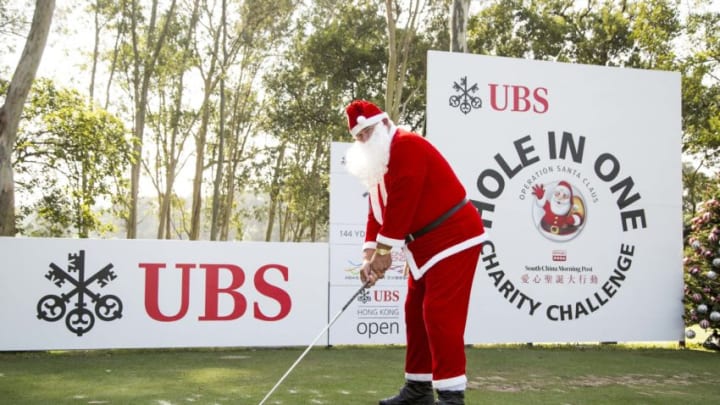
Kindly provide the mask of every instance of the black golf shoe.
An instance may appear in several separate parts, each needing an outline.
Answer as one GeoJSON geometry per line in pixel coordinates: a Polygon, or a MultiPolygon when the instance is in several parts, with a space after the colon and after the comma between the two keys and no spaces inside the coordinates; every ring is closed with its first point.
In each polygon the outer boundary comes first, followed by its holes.
{"type": "Polygon", "coordinates": [[[435,400],[432,387],[432,383],[428,381],[415,381],[407,380],[405,385],[401,389],[398,395],[379,401],[379,405],[435,405],[434,399],[435,400]]]}
{"type": "Polygon", "coordinates": [[[434,405],[465,405],[464,398],[464,391],[442,391],[438,390],[438,400],[434,405]]]}

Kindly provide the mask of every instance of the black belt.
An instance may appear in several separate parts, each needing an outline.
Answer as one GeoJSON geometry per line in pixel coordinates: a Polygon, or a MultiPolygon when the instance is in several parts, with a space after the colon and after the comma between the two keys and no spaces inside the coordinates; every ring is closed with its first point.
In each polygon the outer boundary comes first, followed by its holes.
{"type": "Polygon", "coordinates": [[[464,198],[461,202],[452,207],[451,209],[446,212],[429,224],[417,231],[407,235],[405,238],[406,243],[409,243],[432,230],[435,228],[451,216],[468,202],[468,198],[464,198]]]}

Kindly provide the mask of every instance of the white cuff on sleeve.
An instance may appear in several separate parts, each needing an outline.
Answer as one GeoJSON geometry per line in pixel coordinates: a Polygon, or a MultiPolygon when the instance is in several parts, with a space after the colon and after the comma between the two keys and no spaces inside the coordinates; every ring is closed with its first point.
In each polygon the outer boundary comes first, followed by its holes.
{"type": "Polygon", "coordinates": [[[377,238],[377,242],[382,243],[389,246],[396,247],[401,247],[405,245],[405,240],[403,239],[395,239],[387,237],[381,234],[378,234],[377,238]]]}

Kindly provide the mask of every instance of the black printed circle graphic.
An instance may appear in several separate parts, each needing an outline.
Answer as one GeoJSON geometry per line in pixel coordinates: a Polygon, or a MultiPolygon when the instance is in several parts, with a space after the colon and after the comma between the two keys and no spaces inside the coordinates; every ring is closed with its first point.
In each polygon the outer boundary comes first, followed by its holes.
{"type": "Polygon", "coordinates": [[[66,309],[65,303],[62,298],[56,295],[46,295],[39,300],[37,306],[37,318],[43,320],[53,322],[59,320],[64,316],[66,309]]]}

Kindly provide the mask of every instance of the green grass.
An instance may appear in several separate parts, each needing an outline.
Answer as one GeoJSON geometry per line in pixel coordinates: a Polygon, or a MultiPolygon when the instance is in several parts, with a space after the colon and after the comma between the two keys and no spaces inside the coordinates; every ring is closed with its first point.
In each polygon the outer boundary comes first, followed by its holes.
{"type": "MultiPolygon", "coordinates": [[[[280,349],[242,349],[132,350],[0,353],[0,404],[258,404],[305,348],[280,349]]],[[[618,345],[593,345],[480,346],[467,348],[469,385],[466,404],[625,404],[710,404],[720,399],[719,353],[696,349],[618,345]]],[[[378,399],[395,393],[403,382],[402,370],[404,347],[398,346],[313,348],[269,399],[267,404],[333,404],[337,405],[376,404],[378,399]]]]}

